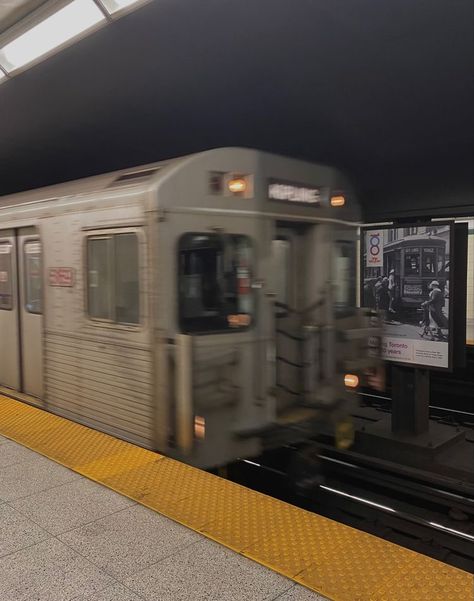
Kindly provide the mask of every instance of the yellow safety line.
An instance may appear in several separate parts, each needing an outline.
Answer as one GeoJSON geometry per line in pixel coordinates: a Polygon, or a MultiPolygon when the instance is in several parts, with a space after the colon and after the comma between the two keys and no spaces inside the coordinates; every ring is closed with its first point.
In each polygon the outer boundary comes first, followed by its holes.
{"type": "Polygon", "coordinates": [[[0,395],[0,434],[5,436],[196,531],[213,540],[335,601],[472,601],[474,580],[472,575],[386,541],[248,489],[244,487],[31,406],[0,395]]]}

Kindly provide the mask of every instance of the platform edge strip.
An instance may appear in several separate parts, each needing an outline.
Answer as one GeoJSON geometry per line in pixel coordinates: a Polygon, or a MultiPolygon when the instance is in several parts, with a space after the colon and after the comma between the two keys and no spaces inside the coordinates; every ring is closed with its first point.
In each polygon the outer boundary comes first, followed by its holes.
{"type": "MultiPolygon", "coordinates": [[[[404,594],[403,601],[443,600],[468,601],[473,600],[474,580],[471,574],[359,531],[230,482],[145,449],[11,398],[0,395],[0,434],[152,510],[157,512],[246,557],[334,601],[400,601],[399,592],[404,594]],[[328,558],[315,563],[312,557],[306,561],[287,548],[286,531],[275,533],[270,519],[262,531],[274,534],[273,550],[282,548],[281,554],[272,557],[265,554],[265,540],[237,544],[230,534],[219,534],[217,512],[199,524],[197,519],[179,512],[179,506],[189,500],[183,491],[181,499],[173,498],[168,504],[142,489],[140,493],[128,484],[133,472],[142,468],[166,481],[166,471],[182,470],[191,479],[197,478],[203,487],[212,485],[231,493],[238,491],[240,495],[251,497],[251,501],[265,506],[262,516],[265,521],[269,503],[276,513],[280,511],[294,521],[311,521],[313,525],[336,525],[341,538],[348,536],[353,540],[360,540],[361,544],[370,543],[383,550],[392,560],[392,574],[381,584],[368,586],[363,597],[355,587],[339,586],[333,582],[324,584],[323,567],[333,572],[344,551],[344,545],[335,541],[329,545],[328,558]],[[61,432],[74,432],[79,442],[82,436],[91,437],[105,446],[105,451],[92,461],[79,463],[74,458],[80,447],[80,442],[72,447],[57,442],[61,432]],[[412,562],[433,576],[426,580],[426,589],[420,591],[415,578],[412,584],[405,575],[412,562]],[[36,443],[36,433],[49,434],[52,429],[59,435],[45,444],[36,443]],[[128,469],[124,469],[122,461],[128,459],[128,469]],[[288,567],[294,560],[296,565],[292,570],[288,567]],[[456,590],[446,590],[446,587],[456,586],[456,590]],[[114,461],[120,461],[119,466],[114,468],[114,461]]],[[[364,554],[358,560],[368,570],[374,567],[364,554]]],[[[303,543],[309,541],[311,532],[307,532],[307,540],[303,533],[297,541],[303,543]]],[[[365,569],[352,565],[354,573],[364,573],[365,569]]],[[[239,531],[240,524],[233,524],[234,534],[239,531]]],[[[349,576],[346,570],[342,577],[349,576]]]]}

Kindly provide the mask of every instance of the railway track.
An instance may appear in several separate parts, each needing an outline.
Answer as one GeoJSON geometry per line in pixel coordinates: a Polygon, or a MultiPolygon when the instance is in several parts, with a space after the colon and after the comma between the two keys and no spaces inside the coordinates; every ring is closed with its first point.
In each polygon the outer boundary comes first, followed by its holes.
{"type": "MultiPolygon", "coordinates": [[[[397,466],[378,465],[354,453],[337,451],[332,445],[319,441],[313,466],[306,466],[298,474],[294,459],[301,451],[296,445],[265,454],[258,460],[241,462],[231,467],[230,477],[250,487],[368,532],[468,571],[474,571],[474,487],[470,484],[432,475],[430,480],[397,466]]],[[[466,367],[451,373],[433,372],[431,379],[430,418],[439,422],[474,430],[474,347],[467,347],[466,367]]],[[[362,404],[382,412],[391,413],[390,372],[387,383],[387,393],[381,394],[366,389],[361,395],[362,404]]],[[[468,437],[473,442],[474,436],[469,432],[468,437]]]]}
{"type": "MultiPolygon", "coordinates": [[[[460,407],[474,406],[474,401],[464,398],[462,403],[458,401],[454,407],[440,406],[436,402],[430,403],[430,418],[440,422],[460,426],[467,428],[474,429],[474,412],[459,408],[460,407]]],[[[386,396],[364,392],[361,394],[365,406],[371,407],[380,411],[390,413],[391,411],[391,398],[386,396]]]]}
{"type": "MultiPolygon", "coordinates": [[[[459,483],[451,488],[447,480],[431,481],[408,474],[403,468],[387,470],[382,465],[379,470],[354,454],[339,452],[329,445],[319,444],[313,468],[302,475],[295,478],[292,454],[300,452],[295,446],[263,455],[259,460],[242,462],[230,470],[231,477],[242,484],[373,534],[470,572],[474,572],[474,491],[472,485],[459,483]]],[[[433,372],[431,379],[430,418],[439,422],[474,430],[474,347],[467,347],[466,367],[451,373],[433,372]]],[[[391,413],[390,378],[388,373],[387,394],[381,394],[365,390],[361,396],[362,403],[381,412],[391,413]]]]}
{"type": "Polygon", "coordinates": [[[318,449],[313,458],[313,467],[307,463],[302,470],[295,469],[295,458],[301,450],[293,446],[268,453],[256,461],[242,460],[229,468],[229,477],[235,481],[270,495],[401,545],[467,571],[474,572],[474,487],[468,485],[461,491],[452,489],[448,484],[433,485],[422,480],[395,473],[382,468],[378,469],[368,466],[328,445],[318,445],[318,449]]]}

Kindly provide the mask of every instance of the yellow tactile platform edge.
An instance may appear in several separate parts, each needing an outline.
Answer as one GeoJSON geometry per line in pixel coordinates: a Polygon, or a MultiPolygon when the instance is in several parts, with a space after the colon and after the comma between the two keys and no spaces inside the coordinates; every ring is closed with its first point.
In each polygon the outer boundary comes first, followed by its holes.
{"type": "Polygon", "coordinates": [[[170,459],[28,405],[0,395],[0,434],[5,436],[188,527],[221,544],[270,568],[335,601],[473,601],[474,583],[472,575],[393,544],[256,492],[170,459]]]}

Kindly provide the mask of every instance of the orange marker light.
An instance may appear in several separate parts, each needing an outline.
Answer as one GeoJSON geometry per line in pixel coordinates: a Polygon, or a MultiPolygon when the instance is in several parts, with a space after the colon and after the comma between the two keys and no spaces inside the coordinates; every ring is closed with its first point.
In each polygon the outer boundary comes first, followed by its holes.
{"type": "Polygon", "coordinates": [[[341,207],[345,205],[345,197],[342,195],[337,195],[332,197],[331,196],[330,202],[331,206],[336,207],[341,207]]]}
{"type": "Polygon", "coordinates": [[[228,181],[228,188],[231,193],[236,194],[241,193],[245,193],[247,188],[247,183],[245,179],[243,178],[235,178],[228,181]]]}
{"type": "Polygon", "coordinates": [[[231,314],[227,316],[227,320],[230,327],[246,327],[250,325],[251,320],[250,315],[246,314],[231,314]]]}
{"type": "Polygon", "coordinates": [[[359,384],[359,379],[357,375],[351,374],[346,374],[344,377],[344,383],[346,387],[351,388],[356,388],[359,384]]]}
{"type": "Polygon", "coordinates": [[[194,421],[194,432],[195,438],[200,439],[204,439],[205,437],[205,418],[200,416],[195,416],[194,421]]]}

